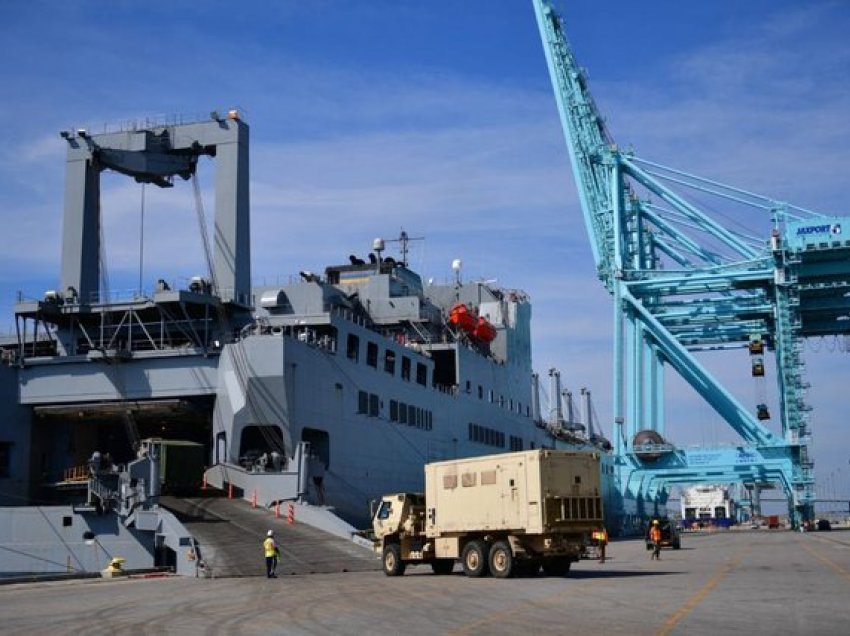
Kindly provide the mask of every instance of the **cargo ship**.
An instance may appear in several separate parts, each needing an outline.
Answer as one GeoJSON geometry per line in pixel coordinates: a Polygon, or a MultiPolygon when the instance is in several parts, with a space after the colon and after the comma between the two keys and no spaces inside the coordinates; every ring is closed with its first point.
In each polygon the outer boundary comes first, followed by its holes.
{"type": "MultiPolygon", "coordinates": [[[[531,302],[526,292],[462,278],[462,262],[453,262],[454,280],[443,285],[425,281],[408,265],[409,235],[375,240],[367,252],[342,258],[319,273],[302,271],[286,285],[251,286],[250,268],[247,123],[234,111],[205,121],[126,129],[94,135],[83,130],[67,131],[66,193],[60,286],[38,298],[23,299],[15,306],[16,336],[4,342],[0,389],[10,398],[3,403],[2,438],[15,441],[15,459],[8,467],[17,490],[7,491],[4,505],[55,500],[68,470],[89,464],[95,450],[122,466],[137,461],[140,439],[182,440],[203,445],[208,460],[198,479],[264,506],[299,500],[328,509],[357,528],[368,525],[371,501],[388,491],[421,490],[425,462],[537,448],[581,449],[602,455],[603,496],[609,514],[616,510],[613,460],[606,445],[558,421],[543,421],[531,354],[531,302]],[[107,169],[146,183],[169,188],[175,178],[195,179],[198,158],[216,158],[214,240],[209,242],[202,201],[195,197],[208,269],[177,283],[162,279],[121,298],[106,288],[101,252],[100,174],[107,169]]],[[[115,508],[132,514],[126,501],[115,508]]]]}

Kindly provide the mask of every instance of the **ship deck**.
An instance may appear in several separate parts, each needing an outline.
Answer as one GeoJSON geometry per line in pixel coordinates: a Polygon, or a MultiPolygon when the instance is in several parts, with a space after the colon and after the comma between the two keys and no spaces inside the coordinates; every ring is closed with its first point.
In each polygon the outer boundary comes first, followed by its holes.
{"type": "Polygon", "coordinates": [[[682,550],[663,550],[661,562],[651,561],[642,540],[614,541],[609,547],[609,562],[581,561],[566,578],[468,579],[457,571],[451,576],[436,576],[426,567],[410,568],[403,578],[389,578],[375,571],[286,576],[271,581],[263,577],[216,579],[185,579],[177,578],[68,581],[9,585],[0,588],[0,612],[4,618],[4,633],[145,633],[268,634],[353,634],[379,632],[413,634],[536,633],[675,634],[762,633],[843,634],[850,586],[850,530],[802,534],[785,531],[753,530],[684,535],[682,550]]]}

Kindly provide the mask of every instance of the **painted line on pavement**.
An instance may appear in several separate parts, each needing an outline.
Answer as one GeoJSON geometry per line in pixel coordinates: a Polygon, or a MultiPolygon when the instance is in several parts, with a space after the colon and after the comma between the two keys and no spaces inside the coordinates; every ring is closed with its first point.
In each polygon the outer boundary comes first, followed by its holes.
{"type": "Polygon", "coordinates": [[[821,554],[813,548],[808,545],[800,539],[803,548],[810,554],[833,569],[841,575],[849,579],[850,579],[850,571],[842,567],[829,558],[821,554]]]}
{"type": "Polygon", "coordinates": [[[720,568],[704,586],[687,600],[680,608],[670,615],[661,628],[659,632],[659,636],[665,636],[671,632],[673,628],[697,607],[719,583],[726,576],[746,557],[751,548],[747,547],[741,551],[734,557],[720,568]]]}

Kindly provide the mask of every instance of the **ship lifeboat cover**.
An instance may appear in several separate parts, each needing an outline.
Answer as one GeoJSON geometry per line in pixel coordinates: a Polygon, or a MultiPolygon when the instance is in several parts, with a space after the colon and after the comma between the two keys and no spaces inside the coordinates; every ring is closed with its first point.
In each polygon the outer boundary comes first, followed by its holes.
{"type": "Polygon", "coordinates": [[[477,324],[476,317],[465,304],[459,303],[451,308],[449,316],[449,323],[467,332],[472,333],[476,328],[477,324]]]}
{"type": "Polygon", "coordinates": [[[477,339],[485,343],[490,343],[496,338],[496,331],[492,324],[488,322],[485,318],[479,317],[472,335],[477,339]]]}

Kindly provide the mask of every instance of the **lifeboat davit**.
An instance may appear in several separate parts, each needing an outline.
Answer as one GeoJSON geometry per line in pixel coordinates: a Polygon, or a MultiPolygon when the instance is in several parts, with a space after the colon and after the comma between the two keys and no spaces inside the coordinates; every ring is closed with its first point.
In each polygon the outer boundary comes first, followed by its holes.
{"type": "Polygon", "coordinates": [[[489,343],[495,339],[496,335],[496,331],[492,324],[488,322],[485,318],[479,317],[474,330],[472,333],[473,337],[482,342],[489,343]]]}
{"type": "Polygon", "coordinates": [[[449,316],[449,323],[471,334],[474,332],[477,326],[477,317],[469,309],[465,304],[459,303],[451,308],[449,316]]]}

